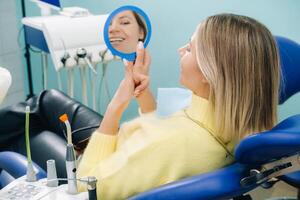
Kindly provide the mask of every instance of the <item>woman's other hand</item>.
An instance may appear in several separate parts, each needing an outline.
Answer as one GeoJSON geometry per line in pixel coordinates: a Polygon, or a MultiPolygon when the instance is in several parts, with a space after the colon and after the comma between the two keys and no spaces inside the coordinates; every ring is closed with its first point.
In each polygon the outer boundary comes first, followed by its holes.
{"type": "Polygon", "coordinates": [[[137,46],[136,52],[137,56],[134,64],[132,63],[130,64],[133,64],[133,77],[135,84],[136,88],[135,89],[134,96],[137,97],[145,91],[145,89],[147,89],[149,85],[150,79],[148,75],[149,73],[149,69],[151,62],[151,58],[149,53],[147,49],[145,49],[143,43],[141,42],[139,42],[137,46]]]}
{"type": "Polygon", "coordinates": [[[128,64],[125,60],[124,62],[125,66],[125,74],[124,78],[121,82],[113,98],[109,104],[105,113],[102,121],[98,130],[99,130],[100,133],[112,135],[116,135],[118,132],[119,127],[119,123],[123,113],[128,106],[133,96],[135,85],[133,78],[133,70],[132,65],[128,64]]]}
{"type": "Polygon", "coordinates": [[[133,77],[133,65],[127,61],[125,60],[123,60],[123,62],[125,66],[125,74],[124,78],[121,82],[109,106],[111,107],[112,106],[116,109],[120,110],[123,112],[128,106],[130,102],[130,101],[134,94],[135,84],[133,77]]]}

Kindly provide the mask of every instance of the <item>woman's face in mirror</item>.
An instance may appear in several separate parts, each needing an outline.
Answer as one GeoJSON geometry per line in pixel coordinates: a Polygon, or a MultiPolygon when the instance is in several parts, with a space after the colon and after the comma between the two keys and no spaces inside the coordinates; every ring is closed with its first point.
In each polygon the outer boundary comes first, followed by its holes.
{"type": "Polygon", "coordinates": [[[132,53],[136,51],[136,47],[139,41],[144,41],[146,35],[145,34],[145,28],[142,27],[138,22],[142,22],[141,18],[131,10],[127,10],[119,13],[113,18],[110,24],[109,29],[109,39],[111,43],[112,46],[117,50],[123,53],[132,53]]]}

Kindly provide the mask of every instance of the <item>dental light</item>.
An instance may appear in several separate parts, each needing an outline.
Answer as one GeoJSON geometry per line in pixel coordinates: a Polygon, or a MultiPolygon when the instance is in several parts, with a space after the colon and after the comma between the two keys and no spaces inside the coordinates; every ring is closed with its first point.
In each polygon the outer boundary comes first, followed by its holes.
{"type": "Polygon", "coordinates": [[[11,84],[12,80],[10,72],[7,69],[0,67],[0,105],[4,99],[11,84]]]}

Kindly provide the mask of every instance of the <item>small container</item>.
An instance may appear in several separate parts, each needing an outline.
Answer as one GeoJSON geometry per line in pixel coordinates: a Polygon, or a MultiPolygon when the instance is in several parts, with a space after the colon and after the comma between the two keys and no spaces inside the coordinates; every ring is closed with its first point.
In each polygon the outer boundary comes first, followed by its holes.
{"type": "Polygon", "coordinates": [[[58,182],[56,169],[55,160],[51,159],[52,160],[47,160],[47,186],[50,187],[56,187],[58,186],[58,182]]]}

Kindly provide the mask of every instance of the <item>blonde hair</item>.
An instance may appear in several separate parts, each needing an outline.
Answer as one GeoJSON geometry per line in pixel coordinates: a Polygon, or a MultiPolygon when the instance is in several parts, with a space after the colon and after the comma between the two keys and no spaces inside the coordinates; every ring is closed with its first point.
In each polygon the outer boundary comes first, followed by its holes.
{"type": "Polygon", "coordinates": [[[280,73],[280,68],[278,52],[275,40],[269,30],[263,25],[255,20],[245,16],[230,14],[219,14],[208,18],[198,26],[196,34],[196,52],[198,65],[210,85],[210,94],[209,99],[214,109],[216,126],[218,135],[225,143],[234,140],[239,140],[249,134],[269,129],[273,127],[277,120],[277,108],[279,91],[280,73]]]}

